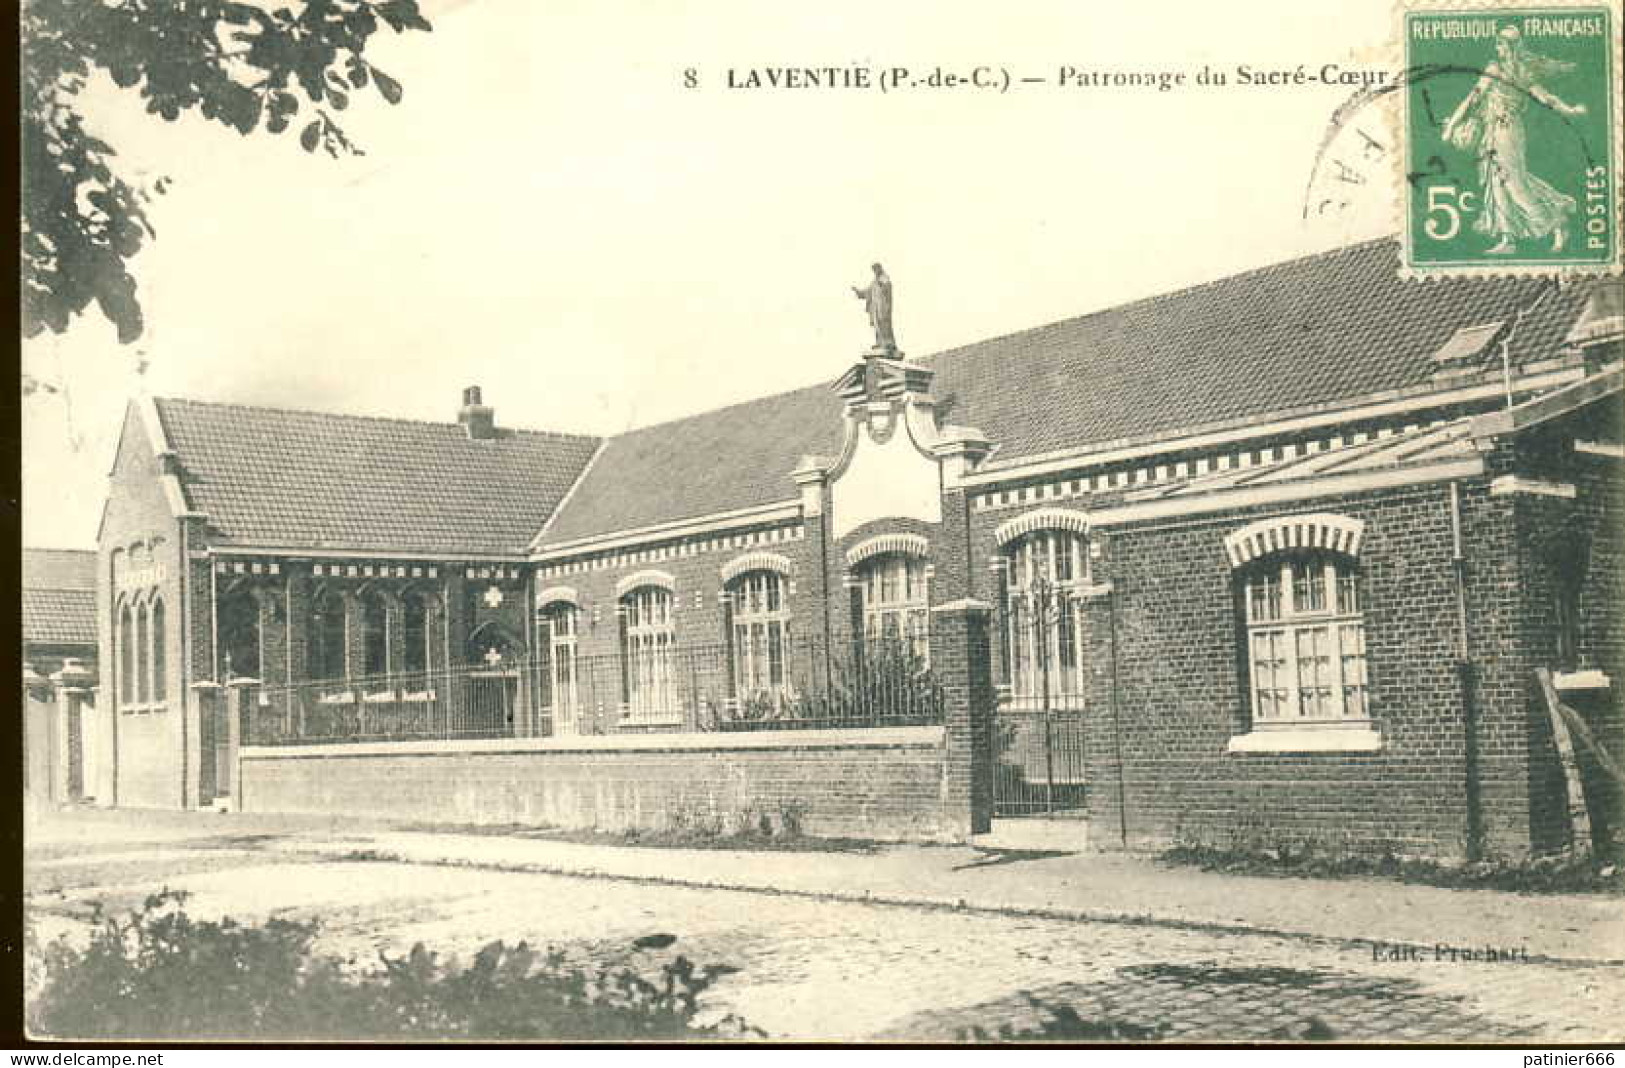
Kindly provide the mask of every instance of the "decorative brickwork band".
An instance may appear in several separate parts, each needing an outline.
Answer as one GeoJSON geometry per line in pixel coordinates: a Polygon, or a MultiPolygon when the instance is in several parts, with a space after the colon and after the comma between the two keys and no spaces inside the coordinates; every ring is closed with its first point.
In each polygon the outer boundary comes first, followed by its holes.
{"type": "Polygon", "coordinates": [[[721,582],[725,585],[742,575],[752,571],[770,571],[786,576],[790,575],[793,569],[792,560],[780,554],[761,551],[744,553],[731,560],[720,569],[721,582]]]}
{"type": "Polygon", "coordinates": [[[1089,528],[1087,513],[1074,510],[1046,507],[1027,512],[999,525],[995,532],[995,541],[1001,547],[1026,534],[1043,529],[1052,529],[1087,535],[1089,528]]]}
{"type": "Polygon", "coordinates": [[[1272,552],[1291,549],[1327,549],[1353,556],[1358,555],[1364,529],[1363,520],[1331,514],[1316,514],[1300,516],[1276,517],[1252,523],[1226,536],[1224,542],[1232,567],[1239,567],[1272,552]]]}
{"type": "Polygon", "coordinates": [[[616,585],[616,596],[620,597],[635,589],[646,586],[654,586],[671,592],[675,591],[675,579],[667,572],[652,569],[640,571],[622,578],[616,585]]]}
{"type": "Polygon", "coordinates": [[[546,587],[538,592],[535,603],[538,610],[545,608],[551,604],[563,602],[579,609],[580,603],[577,591],[573,586],[561,586],[546,587]]]}
{"type": "Polygon", "coordinates": [[[868,538],[847,550],[845,556],[848,568],[854,568],[870,558],[889,553],[899,553],[921,557],[929,555],[929,542],[924,536],[910,533],[889,533],[868,538]]]}

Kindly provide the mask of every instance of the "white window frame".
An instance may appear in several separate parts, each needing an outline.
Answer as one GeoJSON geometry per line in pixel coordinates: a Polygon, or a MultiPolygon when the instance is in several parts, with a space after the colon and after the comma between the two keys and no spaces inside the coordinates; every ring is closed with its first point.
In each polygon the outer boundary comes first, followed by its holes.
{"type": "Polygon", "coordinates": [[[929,563],[925,557],[903,552],[886,552],[868,559],[859,566],[856,576],[862,609],[863,640],[871,646],[886,637],[896,637],[924,664],[929,665],[929,563]]]}
{"type": "Polygon", "coordinates": [[[625,716],[632,722],[664,722],[681,716],[673,670],[675,643],[674,611],[675,599],[673,592],[660,586],[642,585],[625,592],[619,606],[623,626],[626,691],[625,716]]]}
{"type": "Polygon", "coordinates": [[[548,683],[554,734],[576,734],[579,722],[579,686],[577,653],[580,610],[568,601],[558,601],[544,607],[539,614],[548,653],[548,683]]]}
{"type": "Polygon", "coordinates": [[[742,573],[729,584],[730,621],[733,683],[735,699],[742,703],[767,697],[778,707],[790,693],[789,662],[792,622],[787,579],[776,571],[758,569],[742,573]]]}
{"type": "Polygon", "coordinates": [[[1077,708],[1086,692],[1085,647],[1083,602],[1079,592],[1089,584],[1089,558],[1087,537],[1080,533],[1053,528],[1039,528],[1012,541],[1003,548],[1006,571],[1006,639],[1008,643],[1011,704],[1015,707],[1040,707],[1044,697],[1044,673],[1049,676],[1049,697],[1077,708]],[[1048,671],[1040,672],[1038,662],[1038,621],[1021,601],[1040,581],[1065,594],[1067,618],[1050,620],[1047,625],[1048,671]]]}
{"type": "Polygon", "coordinates": [[[1245,619],[1248,687],[1253,732],[1357,728],[1371,727],[1370,688],[1362,580],[1357,560],[1334,552],[1303,551],[1272,553],[1248,565],[1242,576],[1243,611],[1245,619]]]}

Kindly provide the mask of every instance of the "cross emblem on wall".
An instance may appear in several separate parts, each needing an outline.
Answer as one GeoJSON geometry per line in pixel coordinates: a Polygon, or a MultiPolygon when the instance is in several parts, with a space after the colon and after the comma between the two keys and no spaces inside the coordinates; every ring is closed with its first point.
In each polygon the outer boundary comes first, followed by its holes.
{"type": "Polygon", "coordinates": [[[494,609],[498,607],[503,603],[504,597],[502,590],[493,583],[484,593],[482,598],[485,605],[490,608],[494,609]]]}
{"type": "Polygon", "coordinates": [[[488,666],[495,668],[503,659],[502,653],[496,647],[492,647],[487,650],[483,657],[488,666]]]}

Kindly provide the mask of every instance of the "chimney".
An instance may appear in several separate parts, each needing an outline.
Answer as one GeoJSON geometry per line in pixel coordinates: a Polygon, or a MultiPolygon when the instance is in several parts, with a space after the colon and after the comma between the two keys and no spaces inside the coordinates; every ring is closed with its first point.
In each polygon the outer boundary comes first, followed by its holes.
{"type": "Polygon", "coordinates": [[[496,433],[493,408],[483,405],[480,386],[469,386],[463,392],[463,403],[458,415],[458,420],[464,427],[469,438],[478,440],[495,438],[496,433]]]}

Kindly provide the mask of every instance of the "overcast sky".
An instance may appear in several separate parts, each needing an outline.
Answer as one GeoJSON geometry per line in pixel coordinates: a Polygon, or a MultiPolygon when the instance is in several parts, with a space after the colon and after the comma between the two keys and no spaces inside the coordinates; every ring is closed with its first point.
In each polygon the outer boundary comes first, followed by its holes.
{"type": "Polygon", "coordinates": [[[1305,186],[1332,113],[1350,86],[1238,86],[1234,68],[1384,68],[1394,9],[1390,1],[1100,4],[821,1],[815,5],[617,0],[428,0],[434,33],[380,38],[373,59],[405,84],[404,102],[391,108],[369,95],[342,115],[365,157],[336,161],[302,152],[293,137],[247,137],[192,121],[163,124],[111,88],[90,102],[91,121],[135,175],[175,180],[151,212],[158,236],[135,262],[148,332],[129,347],[93,312],[68,333],[26,345],[24,368],[67,389],[27,400],[24,411],[25,542],[91,547],[122,409],[134,392],[435,420],[453,419],[461,387],[480,383],[503,425],[607,434],[838,376],[869,343],[862,305],[850,293],[878,258],[895,281],[897,338],[910,356],[928,353],[1391,231],[1389,161],[1375,165],[1345,211],[1304,221],[1305,186]],[[966,71],[979,64],[1049,81],[1003,94],[970,89],[907,92],[725,89],[728,69],[857,64],[966,71]],[[1058,68],[1198,71],[1204,63],[1233,75],[1225,89],[1056,88],[1058,68]],[[684,89],[685,68],[699,71],[700,88],[684,89]]]}

